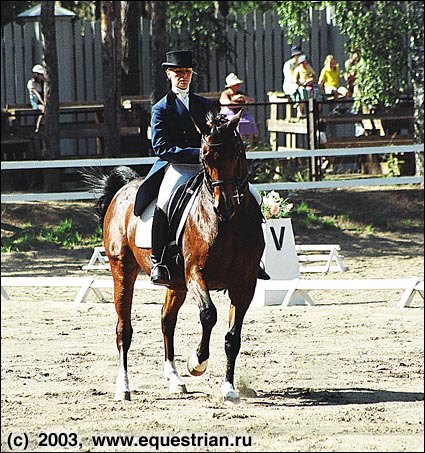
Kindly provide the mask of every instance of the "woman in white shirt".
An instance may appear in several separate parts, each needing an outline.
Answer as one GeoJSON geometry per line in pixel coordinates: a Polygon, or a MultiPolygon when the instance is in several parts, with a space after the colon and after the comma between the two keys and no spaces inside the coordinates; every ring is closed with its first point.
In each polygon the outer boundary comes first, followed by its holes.
{"type": "MultiPolygon", "coordinates": [[[[44,77],[45,69],[43,66],[36,64],[32,69],[33,74],[31,79],[27,82],[27,88],[29,92],[29,97],[31,105],[34,110],[39,110],[43,115],[45,108],[45,103],[43,97],[43,93],[44,77]]],[[[39,115],[36,123],[35,132],[38,132],[42,118],[42,115],[39,115]]]]}

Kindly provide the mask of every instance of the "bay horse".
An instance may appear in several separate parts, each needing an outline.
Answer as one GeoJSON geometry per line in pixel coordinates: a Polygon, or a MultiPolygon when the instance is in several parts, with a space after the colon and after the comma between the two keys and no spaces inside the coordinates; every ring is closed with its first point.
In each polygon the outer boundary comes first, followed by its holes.
{"type": "MultiPolygon", "coordinates": [[[[221,116],[209,117],[210,133],[202,135],[200,158],[204,174],[198,197],[189,213],[183,233],[181,252],[184,263],[184,280],[167,289],[161,315],[161,321],[164,344],[164,377],[168,380],[170,393],[186,393],[186,387],[177,370],[174,360],[174,334],[178,313],[189,291],[198,302],[202,332],[202,336],[198,346],[189,357],[187,365],[190,373],[196,376],[202,375],[207,368],[211,332],[217,320],[217,311],[210,296],[210,290],[227,289],[230,302],[228,329],[225,339],[226,369],[221,391],[224,401],[239,402],[239,396],[234,386],[235,362],[241,346],[241,331],[244,317],[254,295],[259,264],[264,250],[261,209],[248,189],[248,168],[244,145],[236,130],[240,117],[240,113],[229,121],[221,116]]],[[[102,188],[102,196],[98,199],[97,207],[103,228],[105,251],[109,259],[114,285],[114,302],[117,315],[116,342],[119,353],[119,368],[116,384],[115,400],[130,400],[130,390],[127,370],[128,354],[132,338],[131,310],[135,280],[141,270],[150,275],[150,249],[141,249],[134,244],[137,219],[133,212],[135,195],[142,180],[134,171],[126,167],[117,167],[109,175],[97,179],[97,188],[102,188]]]]}

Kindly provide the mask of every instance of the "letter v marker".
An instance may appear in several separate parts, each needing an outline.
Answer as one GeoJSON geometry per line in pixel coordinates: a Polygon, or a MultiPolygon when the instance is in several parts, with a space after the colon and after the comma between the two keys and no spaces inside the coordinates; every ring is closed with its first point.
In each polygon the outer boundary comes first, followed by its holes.
{"type": "Polygon", "coordinates": [[[282,249],[285,231],[285,226],[282,226],[280,230],[280,235],[278,240],[276,234],[274,227],[272,226],[271,225],[270,229],[273,239],[276,248],[279,252],[282,249]]]}

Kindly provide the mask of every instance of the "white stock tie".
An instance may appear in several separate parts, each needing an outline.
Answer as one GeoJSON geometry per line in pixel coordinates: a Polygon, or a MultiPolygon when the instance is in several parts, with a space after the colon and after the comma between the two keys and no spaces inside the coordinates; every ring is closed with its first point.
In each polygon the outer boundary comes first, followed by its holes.
{"type": "Polygon", "coordinates": [[[179,93],[178,97],[182,102],[186,108],[188,111],[189,109],[189,98],[188,93],[179,93]]]}

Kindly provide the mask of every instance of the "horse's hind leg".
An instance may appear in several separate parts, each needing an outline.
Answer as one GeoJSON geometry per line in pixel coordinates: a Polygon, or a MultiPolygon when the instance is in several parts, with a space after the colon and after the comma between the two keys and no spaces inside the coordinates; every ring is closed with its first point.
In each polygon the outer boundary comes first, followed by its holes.
{"type": "Polygon", "coordinates": [[[116,331],[116,342],[119,353],[119,369],[116,381],[115,400],[130,400],[130,392],[127,369],[127,358],[132,339],[131,310],[135,282],[140,269],[134,258],[130,259],[116,259],[110,258],[111,270],[114,282],[114,300],[116,312],[118,316],[116,331]]]}
{"type": "Polygon", "coordinates": [[[187,292],[168,289],[166,295],[166,299],[162,308],[161,319],[162,330],[164,341],[165,358],[164,363],[164,376],[169,383],[169,389],[170,393],[185,393],[187,392],[185,383],[183,382],[178,373],[174,361],[174,335],[178,312],[185,300],[187,292]]]}

